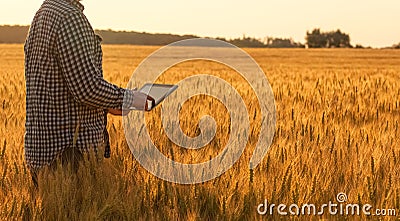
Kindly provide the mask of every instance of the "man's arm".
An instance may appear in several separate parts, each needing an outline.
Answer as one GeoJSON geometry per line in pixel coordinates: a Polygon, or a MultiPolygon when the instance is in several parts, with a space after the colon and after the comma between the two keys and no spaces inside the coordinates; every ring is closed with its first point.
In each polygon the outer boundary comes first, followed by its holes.
{"type": "MultiPolygon", "coordinates": [[[[116,109],[121,110],[124,103],[124,95],[125,93],[126,104],[133,104],[134,92],[121,88],[109,83],[103,79],[93,61],[93,56],[91,48],[93,44],[93,31],[83,14],[77,13],[70,13],[63,21],[59,30],[58,35],[57,47],[58,55],[63,74],[69,89],[71,93],[78,102],[99,108],[108,109],[116,109]]],[[[130,107],[124,107],[125,110],[130,107]]]]}

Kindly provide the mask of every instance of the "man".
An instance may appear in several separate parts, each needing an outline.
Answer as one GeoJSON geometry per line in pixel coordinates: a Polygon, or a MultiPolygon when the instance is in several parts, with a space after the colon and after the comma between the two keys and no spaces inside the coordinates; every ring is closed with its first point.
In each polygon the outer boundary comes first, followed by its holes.
{"type": "Polygon", "coordinates": [[[147,99],[152,99],[136,91],[132,91],[121,88],[107,82],[103,79],[101,38],[96,36],[89,22],[83,13],[84,7],[78,0],[46,0],[36,14],[31,25],[25,45],[26,109],[25,158],[28,166],[34,173],[44,166],[52,164],[57,157],[65,155],[70,152],[76,155],[105,144],[107,139],[105,113],[110,112],[114,114],[121,115],[123,109],[129,110],[130,106],[143,110],[147,107],[147,99]]]}

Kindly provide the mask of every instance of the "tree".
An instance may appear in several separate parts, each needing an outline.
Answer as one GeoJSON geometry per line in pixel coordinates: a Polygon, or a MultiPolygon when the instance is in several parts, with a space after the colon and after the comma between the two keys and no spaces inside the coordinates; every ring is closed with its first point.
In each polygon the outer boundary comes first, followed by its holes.
{"type": "Polygon", "coordinates": [[[287,39],[277,38],[267,37],[266,42],[266,47],[271,48],[305,48],[303,47],[305,46],[300,43],[293,41],[293,39],[287,39]]]}
{"type": "Polygon", "coordinates": [[[396,46],[396,44],[391,47],[394,49],[400,49],[400,44],[399,42],[396,46]]]}
{"type": "Polygon", "coordinates": [[[348,34],[342,33],[339,29],[335,32],[328,32],[327,35],[327,41],[328,39],[327,45],[328,43],[327,47],[332,48],[330,47],[341,48],[347,48],[352,47],[350,43],[350,38],[348,34]]]}
{"type": "Polygon", "coordinates": [[[350,43],[350,37],[347,33],[343,33],[338,29],[337,31],[325,32],[321,32],[320,29],[315,29],[311,32],[307,32],[306,36],[306,40],[308,47],[313,48],[351,48],[352,46],[350,43]]]}
{"type": "Polygon", "coordinates": [[[310,34],[307,30],[306,43],[310,48],[321,48],[326,47],[327,43],[327,40],[326,35],[320,32],[320,29],[314,29],[310,34]]]}
{"type": "Polygon", "coordinates": [[[242,38],[238,38],[230,40],[228,42],[238,47],[242,47],[257,48],[265,47],[265,44],[259,40],[255,38],[245,37],[245,36],[242,38]]]}

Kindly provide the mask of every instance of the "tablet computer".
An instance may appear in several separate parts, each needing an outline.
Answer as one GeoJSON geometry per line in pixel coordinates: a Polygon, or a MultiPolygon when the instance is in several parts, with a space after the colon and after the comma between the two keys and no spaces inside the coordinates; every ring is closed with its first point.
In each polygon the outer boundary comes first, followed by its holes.
{"type": "MultiPolygon", "coordinates": [[[[178,87],[178,85],[162,84],[154,84],[148,83],[144,85],[143,86],[143,87],[138,90],[140,92],[146,94],[150,96],[154,99],[154,102],[148,102],[148,110],[152,110],[154,108],[159,104],[166,98],[175,91],[178,87]]],[[[131,110],[136,110],[132,106],[131,110]]]]}

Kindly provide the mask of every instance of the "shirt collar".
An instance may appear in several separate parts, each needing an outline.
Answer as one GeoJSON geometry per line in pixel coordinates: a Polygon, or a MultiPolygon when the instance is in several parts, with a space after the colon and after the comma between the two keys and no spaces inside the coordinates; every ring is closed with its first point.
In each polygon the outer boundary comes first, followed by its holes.
{"type": "Polygon", "coordinates": [[[80,0],[66,0],[69,2],[74,6],[79,9],[79,10],[83,12],[85,8],[84,5],[83,5],[78,1],[80,0]]]}

